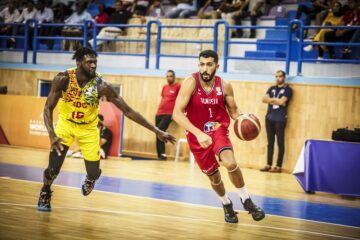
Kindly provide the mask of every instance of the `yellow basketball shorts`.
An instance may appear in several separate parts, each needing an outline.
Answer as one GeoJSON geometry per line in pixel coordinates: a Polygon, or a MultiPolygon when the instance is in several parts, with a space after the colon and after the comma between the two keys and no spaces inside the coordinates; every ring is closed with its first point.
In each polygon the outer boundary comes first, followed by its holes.
{"type": "Polygon", "coordinates": [[[74,140],[75,137],[78,141],[78,145],[85,160],[92,161],[96,161],[100,160],[100,135],[99,130],[97,126],[97,121],[87,124],[78,124],[59,118],[58,122],[55,129],[55,132],[58,137],[62,139],[62,144],[70,147],[74,140]]]}

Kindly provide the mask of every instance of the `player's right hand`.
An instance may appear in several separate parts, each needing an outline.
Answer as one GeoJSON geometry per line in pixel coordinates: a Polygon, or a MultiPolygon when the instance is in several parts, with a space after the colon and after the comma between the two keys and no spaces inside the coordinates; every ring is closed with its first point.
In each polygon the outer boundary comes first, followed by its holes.
{"type": "Polygon", "coordinates": [[[199,143],[202,148],[208,148],[212,143],[212,138],[208,135],[202,132],[200,134],[196,135],[196,137],[199,143]]]}
{"type": "Polygon", "coordinates": [[[63,148],[64,150],[62,143],[61,145],[62,139],[56,136],[51,139],[51,152],[55,150],[57,152],[58,156],[61,156],[61,151],[63,151],[63,148]]]}

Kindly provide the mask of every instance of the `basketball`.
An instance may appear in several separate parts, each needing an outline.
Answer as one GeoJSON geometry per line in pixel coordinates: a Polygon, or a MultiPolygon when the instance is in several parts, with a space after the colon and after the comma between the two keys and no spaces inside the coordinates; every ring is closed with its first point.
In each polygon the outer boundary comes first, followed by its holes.
{"type": "Polygon", "coordinates": [[[235,121],[234,125],[234,129],[236,136],[240,139],[244,141],[249,141],[254,139],[259,135],[261,128],[261,126],[259,120],[255,115],[250,113],[245,113],[247,114],[243,114],[235,121]]]}

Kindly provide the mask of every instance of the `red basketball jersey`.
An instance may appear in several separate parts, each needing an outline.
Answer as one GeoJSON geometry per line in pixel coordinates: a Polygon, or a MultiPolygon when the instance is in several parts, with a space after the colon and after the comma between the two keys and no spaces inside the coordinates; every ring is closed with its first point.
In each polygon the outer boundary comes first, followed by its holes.
{"type": "Polygon", "coordinates": [[[185,110],[185,114],[188,118],[192,124],[201,130],[205,133],[211,135],[220,127],[224,128],[228,128],[230,124],[230,118],[226,107],[222,80],[219,76],[215,76],[213,88],[210,92],[206,92],[201,85],[200,81],[200,72],[192,74],[196,81],[196,87],[194,92],[185,110]]]}

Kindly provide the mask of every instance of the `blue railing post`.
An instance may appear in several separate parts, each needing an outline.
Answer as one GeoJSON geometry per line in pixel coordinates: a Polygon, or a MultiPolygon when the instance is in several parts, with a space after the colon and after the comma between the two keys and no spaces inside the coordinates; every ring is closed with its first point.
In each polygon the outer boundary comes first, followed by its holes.
{"type": "Polygon", "coordinates": [[[37,63],[37,42],[38,26],[38,22],[35,18],[33,21],[34,25],[33,36],[33,50],[32,63],[35,64],[37,63]]]}
{"type": "Polygon", "coordinates": [[[145,68],[148,69],[149,69],[150,58],[151,40],[151,28],[152,24],[157,24],[159,26],[160,23],[159,20],[150,20],[147,24],[146,37],[146,41],[145,58],[145,68]]]}
{"type": "Polygon", "coordinates": [[[225,25],[225,31],[224,48],[224,54],[223,52],[224,57],[224,61],[223,65],[224,63],[223,72],[225,72],[226,74],[227,70],[228,58],[229,45],[228,41],[229,43],[229,25],[227,22],[225,25]]]}
{"type": "Polygon", "coordinates": [[[93,30],[92,34],[93,40],[92,38],[93,42],[93,46],[92,46],[94,51],[96,51],[97,47],[97,38],[96,40],[97,36],[97,24],[95,20],[93,23],[93,30]]]}
{"type": "Polygon", "coordinates": [[[219,25],[222,24],[226,25],[227,23],[227,22],[223,20],[219,20],[217,21],[216,21],[214,26],[213,41],[213,50],[216,52],[218,52],[218,41],[219,29],[219,25]]]}
{"type": "Polygon", "coordinates": [[[290,73],[291,55],[292,43],[292,34],[293,36],[292,26],[295,24],[300,24],[300,21],[295,19],[290,22],[288,26],[288,33],[287,46],[286,63],[286,70],[285,68],[286,75],[289,75],[290,73]]]}
{"type": "Polygon", "coordinates": [[[90,24],[94,24],[95,21],[90,21],[88,20],[84,22],[83,31],[83,47],[86,47],[87,46],[88,38],[88,27],[90,24]]]}
{"type": "Polygon", "coordinates": [[[156,49],[156,69],[159,69],[160,63],[161,46],[161,23],[159,23],[158,26],[157,38],[156,49]]]}
{"type": "Polygon", "coordinates": [[[25,22],[24,39],[24,46],[23,59],[23,63],[27,63],[28,53],[28,37],[29,33],[28,32],[29,28],[29,24],[31,21],[32,20],[28,20],[25,22]]]}
{"type": "Polygon", "coordinates": [[[302,71],[302,67],[303,49],[303,42],[304,32],[303,25],[301,21],[298,22],[299,26],[298,30],[299,32],[299,41],[298,54],[297,71],[297,76],[301,75],[302,71]]]}

